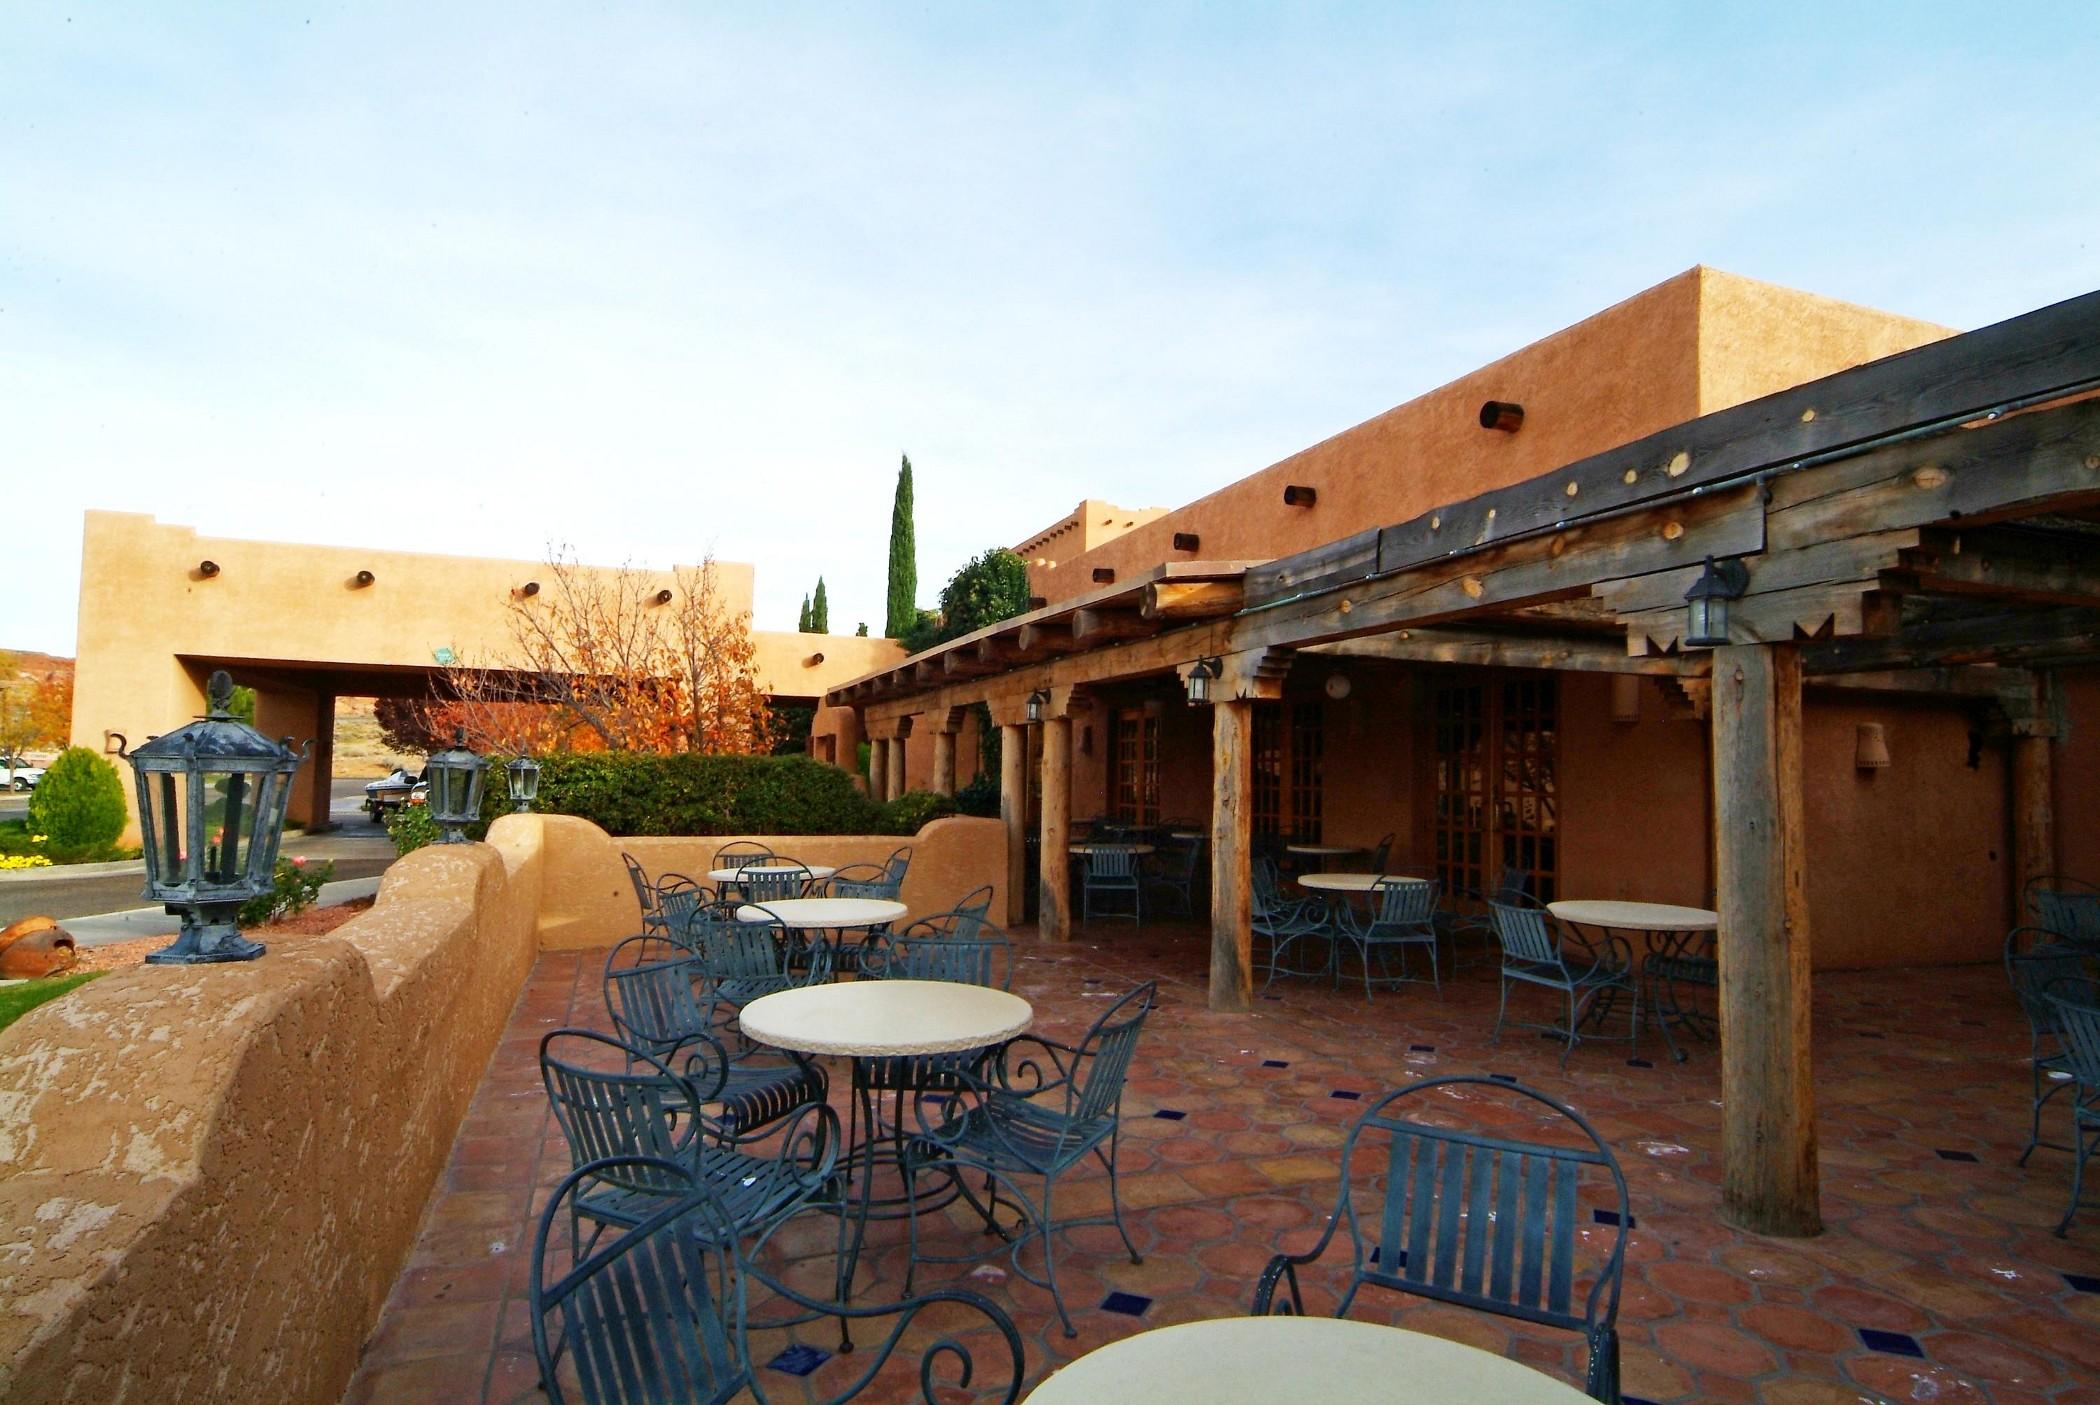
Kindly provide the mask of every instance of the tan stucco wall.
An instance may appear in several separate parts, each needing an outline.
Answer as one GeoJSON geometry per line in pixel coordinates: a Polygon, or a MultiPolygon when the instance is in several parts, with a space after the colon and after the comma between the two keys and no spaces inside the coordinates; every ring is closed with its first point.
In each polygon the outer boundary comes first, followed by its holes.
{"type": "Polygon", "coordinates": [[[0,1031],[0,1222],[9,1228],[0,1261],[0,1399],[47,1405],[206,1401],[221,1405],[335,1405],[417,1232],[425,1203],[535,955],[533,918],[541,877],[538,819],[504,817],[486,845],[422,849],[388,870],[375,908],[327,936],[280,940],[260,962],[187,968],[141,967],[103,977],[0,1031]]]}
{"type": "Polygon", "coordinates": [[[613,838],[587,820],[551,815],[536,818],[547,827],[547,862],[544,901],[539,915],[538,942],[545,949],[606,946],[640,929],[639,908],[620,855],[629,852],[653,876],[678,872],[704,883],[715,851],[737,840],[756,840],[780,854],[836,867],[854,863],[880,863],[902,845],[914,849],[901,896],[911,920],[948,909],[967,893],[985,884],[994,887],[993,912],[1004,911],[1004,829],[996,820],[954,817],[932,821],[915,836],[854,836],[758,835],[679,837],[645,836],[613,838]]]}
{"type": "Polygon", "coordinates": [[[1060,562],[1074,558],[1167,514],[1171,510],[1163,507],[1127,508],[1103,499],[1086,499],[1059,521],[1031,535],[1012,549],[1030,566],[1032,577],[1054,569],[1060,562]]]}
{"type": "Polygon", "coordinates": [[[1064,558],[1056,569],[1030,569],[1031,591],[1055,603],[1094,588],[1093,569],[1110,566],[1123,581],[1162,562],[1191,558],[1170,548],[1174,532],[1198,533],[1202,560],[1257,560],[1302,551],[1569,463],[1721,408],[1949,335],[1948,329],[1697,266],[1563,330],[1080,554],[1064,558]],[[1515,435],[1483,430],[1476,417],[1489,398],[1521,403],[1527,416],[1515,435]],[[1284,506],[1281,492],[1288,483],[1316,487],[1319,501],[1310,509],[1284,506]]]}

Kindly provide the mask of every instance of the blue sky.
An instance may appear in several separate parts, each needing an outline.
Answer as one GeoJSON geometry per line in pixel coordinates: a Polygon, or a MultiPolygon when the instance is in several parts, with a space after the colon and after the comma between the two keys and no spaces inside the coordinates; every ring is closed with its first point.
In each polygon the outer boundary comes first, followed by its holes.
{"type": "Polygon", "coordinates": [[[557,541],[598,562],[754,561],[760,627],[791,628],[801,595],[824,573],[837,629],[881,619],[888,499],[899,452],[915,460],[922,601],[970,553],[1023,538],[1091,494],[1135,505],[1181,503],[1699,262],[1967,328],[2100,287],[2100,107],[2089,99],[2100,14],[2089,5],[914,5],[14,5],[0,11],[0,478],[11,523],[0,646],[71,651],[84,508],[143,510],[214,534],[537,557],[557,541]]]}

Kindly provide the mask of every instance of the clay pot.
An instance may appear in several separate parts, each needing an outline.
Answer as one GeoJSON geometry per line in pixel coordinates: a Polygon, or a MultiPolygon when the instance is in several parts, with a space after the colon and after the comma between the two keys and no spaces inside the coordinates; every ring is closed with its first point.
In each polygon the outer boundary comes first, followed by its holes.
{"type": "Polygon", "coordinates": [[[65,972],[73,967],[77,958],[75,940],[53,918],[36,916],[20,920],[0,932],[0,978],[11,979],[40,977],[65,972]]]}

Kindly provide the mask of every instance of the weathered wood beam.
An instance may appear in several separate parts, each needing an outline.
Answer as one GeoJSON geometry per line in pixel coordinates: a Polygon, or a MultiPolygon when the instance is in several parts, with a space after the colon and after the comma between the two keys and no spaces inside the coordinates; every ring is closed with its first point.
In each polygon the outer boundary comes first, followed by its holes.
{"type": "Polygon", "coordinates": [[[1705,671],[1709,661],[1703,653],[1630,655],[1619,640],[1569,637],[1538,633],[1506,634],[1447,626],[1424,626],[1310,646],[1299,652],[1313,655],[1379,659],[1407,663],[1566,670],[1671,676],[1705,671]]]}
{"type": "Polygon", "coordinates": [[[1072,618],[1070,633],[1073,642],[1088,648],[1104,642],[1149,636],[1158,632],[1159,626],[1133,610],[1088,609],[1077,610],[1072,618]]]}
{"type": "Polygon", "coordinates": [[[1015,651],[1017,658],[1026,661],[1074,651],[1081,646],[1073,639],[1069,617],[1039,621],[1021,626],[1015,636],[1015,651]]]}
{"type": "Polygon", "coordinates": [[[950,680],[980,676],[998,671],[998,665],[982,661],[975,649],[966,650],[956,649],[947,652],[941,656],[943,674],[950,680]]]}
{"type": "Polygon", "coordinates": [[[1041,770],[1039,784],[1040,808],[1040,837],[1038,901],[1038,935],[1047,941],[1062,941],[1070,939],[1069,875],[1071,750],[1072,723],[1069,717],[1054,717],[1042,722],[1041,770]]]}
{"type": "Polygon", "coordinates": [[[2034,675],[2026,669],[1985,666],[1951,666],[1896,670],[1883,670],[1810,675],[1806,682],[1809,688],[1851,693],[1900,695],[2021,702],[2032,695],[2034,675]]]}
{"type": "Polygon", "coordinates": [[[1898,635],[1870,638],[1834,638],[1803,645],[1804,666],[1812,673],[1856,672],[1979,663],[2031,665],[2100,661],[2100,610],[2060,607],[2036,611],[2013,611],[1985,617],[1906,625],[1898,635]]]}
{"type": "Polygon", "coordinates": [[[1253,803],[1253,702],[1229,699],[1213,705],[1213,791],[1211,817],[1211,946],[1208,1005],[1214,1011],[1245,1012],[1251,1005],[1251,827],[1253,803]]]}
{"type": "Polygon", "coordinates": [[[1140,613],[1149,620],[1179,620],[1209,618],[1236,613],[1244,602],[1244,586],[1241,580],[1191,582],[1156,582],[1146,587],[1140,606],[1140,613]]]}
{"type": "MultiPolygon", "coordinates": [[[[1894,627],[1893,599],[1876,590],[1874,582],[1838,583],[1754,594],[1730,603],[1729,638],[1736,643],[1775,643],[1840,636],[1889,633],[1894,627]]],[[[1668,653],[1680,649],[1688,612],[1681,603],[1675,607],[1626,615],[1628,649],[1649,653],[1668,653]]]]}
{"type": "Polygon", "coordinates": [[[2090,540],[2066,540],[2041,533],[1999,527],[1966,531],[1935,529],[1926,533],[1921,547],[1904,553],[1899,567],[1883,573],[1883,584],[1893,589],[1996,598],[2031,604],[2100,606],[2100,552],[2090,540]]]}

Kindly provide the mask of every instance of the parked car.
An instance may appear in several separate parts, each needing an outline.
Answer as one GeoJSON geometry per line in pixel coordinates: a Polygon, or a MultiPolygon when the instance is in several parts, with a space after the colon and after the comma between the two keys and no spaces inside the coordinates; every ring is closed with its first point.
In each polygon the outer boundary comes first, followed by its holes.
{"type": "Polygon", "coordinates": [[[366,784],[363,807],[371,816],[374,822],[383,825],[390,814],[406,805],[424,803],[427,796],[427,783],[420,772],[412,772],[405,766],[398,766],[386,777],[366,784]]]}
{"type": "Polygon", "coordinates": [[[46,768],[18,755],[0,756],[0,768],[5,770],[7,789],[18,792],[29,791],[42,780],[46,768]]]}

